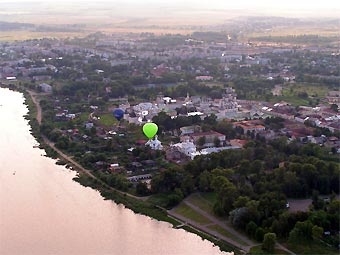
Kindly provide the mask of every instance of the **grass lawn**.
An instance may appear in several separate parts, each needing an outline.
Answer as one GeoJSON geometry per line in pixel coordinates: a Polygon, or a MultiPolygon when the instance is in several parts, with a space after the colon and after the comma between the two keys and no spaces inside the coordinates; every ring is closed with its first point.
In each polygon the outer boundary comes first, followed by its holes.
{"type": "Polygon", "coordinates": [[[242,254],[239,249],[226,242],[222,240],[218,240],[218,241],[213,237],[205,233],[195,229],[189,226],[185,226],[181,229],[183,229],[189,232],[197,234],[199,236],[212,242],[216,245],[219,246],[220,250],[228,252],[232,252],[236,255],[240,255],[242,254]]]}
{"type": "Polygon", "coordinates": [[[213,226],[209,226],[208,228],[217,232],[237,242],[242,245],[247,245],[249,244],[245,242],[232,234],[218,225],[211,225],[213,226]]]}
{"type": "Polygon", "coordinates": [[[288,253],[287,252],[280,249],[278,249],[276,248],[273,253],[269,253],[265,251],[264,252],[261,248],[261,245],[257,246],[255,246],[251,248],[248,254],[264,255],[277,254],[290,254],[288,253]]]}
{"type": "Polygon", "coordinates": [[[211,223],[211,221],[202,215],[195,211],[184,203],[181,203],[175,210],[175,212],[183,216],[196,222],[200,224],[207,224],[211,223]]]}
{"type": "Polygon", "coordinates": [[[80,114],[78,118],[83,122],[87,121],[89,117],[89,112],[84,112],[80,114]]]}
{"type": "Polygon", "coordinates": [[[114,114],[108,113],[104,114],[97,116],[99,117],[99,121],[101,125],[103,125],[107,127],[109,127],[115,124],[116,122],[117,124],[117,121],[113,115],[114,114]]]}
{"type": "Polygon", "coordinates": [[[201,197],[208,201],[211,205],[215,204],[215,203],[217,200],[217,194],[213,192],[209,192],[205,193],[200,193],[201,197]]]}
{"type": "Polygon", "coordinates": [[[211,200],[209,200],[205,198],[201,195],[198,193],[191,195],[189,199],[187,200],[197,206],[201,209],[213,215],[213,204],[215,204],[211,201],[212,199],[210,198],[211,200]]]}
{"type": "Polygon", "coordinates": [[[309,101],[311,101],[315,102],[317,98],[323,98],[327,94],[329,90],[327,87],[318,85],[319,84],[299,83],[294,83],[296,84],[291,84],[283,86],[282,95],[283,96],[275,97],[275,101],[279,101],[282,100],[290,103],[297,106],[302,105],[309,106],[309,101]],[[307,98],[302,98],[297,95],[302,92],[306,92],[307,93],[309,97],[307,98]]]}
{"type": "Polygon", "coordinates": [[[154,195],[153,195],[148,198],[147,201],[153,204],[158,205],[162,207],[165,207],[166,209],[168,202],[168,195],[170,194],[164,193],[159,193],[154,195]]]}
{"type": "Polygon", "coordinates": [[[327,254],[332,255],[339,254],[339,252],[337,249],[328,247],[320,243],[312,242],[308,243],[295,243],[297,244],[288,243],[287,248],[296,253],[297,254],[327,254]]]}

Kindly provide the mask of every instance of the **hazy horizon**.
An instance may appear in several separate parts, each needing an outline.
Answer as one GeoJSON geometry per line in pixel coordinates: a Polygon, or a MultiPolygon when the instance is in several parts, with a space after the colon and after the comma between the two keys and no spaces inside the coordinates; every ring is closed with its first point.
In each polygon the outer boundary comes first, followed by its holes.
{"type": "Polygon", "coordinates": [[[340,4],[337,0],[314,1],[300,0],[302,1],[287,0],[283,2],[266,0],[256,1],[246,0],[232,1],[214,0],[202,2],[197,2],[193,0],[182,1],[176,0],[171,1],[161,0],[148,0],[144,1],[130,0],[123,1],[121,0],[112,1],[108,0],[100,0],[95,2],[87,0],[59,0],[57,6],[53,0],[26,0],[0,1],[1,7],[0,14],[0,21],[11,21],[39,23],[104,23],[129,22],[139,22],[132,19],[143,19],[148,25],[153,24],[157,25],[190,24],[190,25],[215,24],[220,23],[231,18],[242,16],[276,16],[302,18],[320,17],[329,18],[336,18],[340,17],[340,4]]]}

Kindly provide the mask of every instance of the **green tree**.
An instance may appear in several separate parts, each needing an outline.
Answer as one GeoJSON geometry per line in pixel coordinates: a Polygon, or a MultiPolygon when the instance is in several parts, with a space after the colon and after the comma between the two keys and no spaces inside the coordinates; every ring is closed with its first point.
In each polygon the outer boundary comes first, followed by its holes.
{"type": "Polygon", "coordinates": [[[248,202],[250,201],[249,197],[245,196],[239,196],[233,204],[234,207],[236,208],[245,207],[248,202]]]}
{"type": "Polygon", "coordinates": [[[233,210],[229,213],[229,219],[232,225],[238,228],[244,229],[246,225],[249,220],[249,213],[247,208],[245,207],[240,207],[242,208],[237,208],[233,210]]]}
{"type": "Polygon", "coordinates": [[[310,221],[306,221],[302,222],[298,221],[293,229],[289,234],[289,242],[294,243],[300,242],[303,241],[310,241],[312,238],[312,229],[313,225],[310,221]]]}
{"type": "Polygon", "coordinates": [[[199,190],[204,191],[209,191],[212,178],[212,177],[211,173],[206,170],[200,174],[199,179],[199,190]]]}
{"type": "Polygon", "coordinates": [[[197,144],[199,147],[203,147],[206,142],[206,140],[205,136],[200,137],[197,141],[197,144]]]}
{"type": "Polygon", "coordinates": [[[262,242],[264,237],[265,232],[263,228],[262,227],[258,227],[256,230],[255,234],[255,238],[258,242],[262,242]]]}
{"type": "Polygon", "coordinates": [[[247,225],[246,228],[246,232],[250,237],[254,238],[255,237],[256,229],[257,231],[257,226],[255,222],[254,221],[250,221],[247,225]]]}
{"type": "Polygon", "coordinates": [[[176,205],[181,202],[184,197],[183,193],[182,192],[179,188],[176,188],[173,193],[172,192],[169,196],[168,194],[168,202],[167,206],[170,207],[172,207],[176,205]]]}
{"type": "Polygon", "coordinates": [[[192,176],[189,175],[187,174],[183,177],[182,182],[180,187],[184,195],[186,196],[193,192],[194,188],[194,182],[192,176]]]}
{"type": "Polygon", "coordinates": [[[216,125],[217,121],[215,120],[217,120],[217,116],[214,114],[212,114],[204,118],[204,123],[208,124],[212,126],[216,125]]]}
{"type": "Polygon", "coordinates": [[[245,159],[241,161],[239,167],[239,172],[241,175],[245,175],[250,172],[250,164],[249,160],[245,160],[245,159]]]}
{"type": "Polygon", "coordinates": [[[149,190],[146,183],[144,182],[138,182],[136,186],[136,193],[140,195],[148,195],[150,191],[149,190]]]}
{"type": "Polygon", "coordinates": [[[274,250],[276,238],[276,234],[274,233],[266,233],[264,236],[262,247],[262,250],[272,253],[274,250]]]}
{"type": "Polygon", "coordinates": [[[314,240],[317,240],[321,238],[323,233],[323,228],[316,225],[314,225],[312,229],[312,236],[314,240]]]}
{"type": "Polygon", "coordinates": [[[330,107],[333,111],[338,112],[339,110],[339,108],[337,104],[331,104],[330,107]]]}
{"type": "Polygon", "coordinates": [[[228,214],[233,208],[233,204],[236,199],[238,196],[238,192],[234,184],[231,183],[226,177],[222,176],[216,176],[218,177],[214,177],[212,181],[211,186],[218,195],[218,197],[216,202],[214,206],[215,212],[216,213],[222,216],[223,215],[228,214]]]}
{"type": "Polygon", "coordinates": [[[219,147],[221,143],[220,139],[217,137],[215,137],[214,140],[214,145],[215,147],[219,147]]]}
{"type": "Polygon", "coordinates": [[[66,136],[61,136],[56,143],[56,147],[58,147],[58,148],[67,150],[69,147],[69,138],[66,136]]]}

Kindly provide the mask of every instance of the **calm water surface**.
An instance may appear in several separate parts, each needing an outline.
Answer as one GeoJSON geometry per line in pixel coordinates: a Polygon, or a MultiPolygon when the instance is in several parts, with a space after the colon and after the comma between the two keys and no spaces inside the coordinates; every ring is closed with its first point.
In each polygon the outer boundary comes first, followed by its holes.
{"type": "Polygon", "coordinates": [[[127,209],[110,201],[104,201],[98,192],[80,185],[72,180],[76,173],[56,164],[54,160],[44,157],[45,151],[32,147],[36,143],[29,131],[28,123],[23,117],[27,112],[22,94],[0,88],[0,255],[24,255],[32,254],[36,255],[59,254],[63,255],[74,254],[84,255],[89,254],[101,255],[106,254],[175,254],[195,255],[202,254],[224,254],[210,242],[204,241],[196,235],[180,230],[173,229],[170,224],[153,220],[148,217],[138,215],[127,209]]]}

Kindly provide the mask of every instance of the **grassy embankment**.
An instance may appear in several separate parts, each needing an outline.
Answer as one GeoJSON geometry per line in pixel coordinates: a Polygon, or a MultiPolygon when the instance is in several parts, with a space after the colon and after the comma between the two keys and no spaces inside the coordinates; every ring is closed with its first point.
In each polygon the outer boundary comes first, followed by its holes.
{"type": "Polygon", "coordinates": [[[255,255],[263,255],[280,254],[289,254],[289,253],[280,249],[275,248],[273,252],[269,252],[262,250],[261,245],[257,245],[259,246],[255,246],[251,248],[248,254],[255,255]]]}
{"type": "MultiPolygon", "coordinates": [[[[25,117],[29,122],[29,124],[31,128],[31,133],[36,139],[40,144],[40,148],[44,149],[46,153],[46,156],[56,159],[58,156],[57,152],[55,151],[50,147],[45,144],[42,138],[40,131],[40,127],[36,117],[37,115],[37,110],[35,105],[31,97],[28,92],[23,89],[18,88],[17,90],[22,93],[24,94],[25,100],[25,104],[27,105],[28,109],[28,113],[25,117]]],[[[65,162],[61,160],[56,163],[60,164],[64,164],[65,162]]]]}
{"type": "Polygon", "coordinates": [[[194,210],[190,207],[187,205],[182,203],[174,210],[176,213],[181,215],[198,223],[202,225],[213,223],[210,220],[194,210]]]}
{"type": "MultiPolygon", "coordinates": [[[[166,210],[162,209],[158,206],[147,201],[142,201],[135,198],[120,194],[121,193],[111,190],[106,190],[95,180],[85,175],[81,175],[74,180],[85,186],[91,187],[100,191],[101,195],[106,199],[112,200],[118,204],[122,204],[136,213],[139,213],[153,218],[158,220],[165,221],[171,223],[175,227],[181,224],[181,222],[173,218],[168,216],[166,210]]],[[[240,254],[239,250],[226,242],[215,238],[190,226],[185,225],[182,228],[187,231],[196,234],[202,238],[210,241],[219,247],[222,251],[226,251],[228,252],[233,251],[237,254],[240,254]]]]}
{"type": "MultiPolygon", "coordinates": [[[[212,207],[214,202],[216,199],[216,193],[203,193],[201,194],[195,194],[191,195],[187,200],[194,204],[202,210],[210,214],[214,217],[217,217],[213,213],[212,207]]],[[[182,202],[175,210],[176,213],[181,215],[201,225],[211,224],[212,222],[207,218],[187,205],[182,202]]],[[[208,226],[208,228],[219,233],[220,234],[242,245],[247,246],[248,244],[239,238],[218,225],[215,224],[208,226]]]]}
{"type": "Polygon", "coordinates": [[[297,254],[321,254],[334,255],[339,254],[339,250],[338,250],[334,248],[328,247],[323,244],[316,242],[312,241],[314,242],[302,242],[294,244],[290,243],[287,244],[287,248],[288,248],[297,254]]]}

